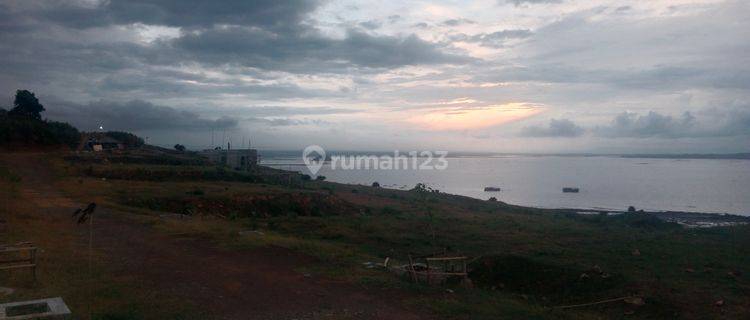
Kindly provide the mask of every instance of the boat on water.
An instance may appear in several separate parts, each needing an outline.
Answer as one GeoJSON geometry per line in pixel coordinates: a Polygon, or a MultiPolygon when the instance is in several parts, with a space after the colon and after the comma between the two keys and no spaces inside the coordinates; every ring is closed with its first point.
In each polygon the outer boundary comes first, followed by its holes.
{"type": "Polygon", "coordinates": [[[578,193],[580,191],[579,188],[575,187],[565,187],[562,189],[563,193],[578,193]]]}
{"type": "Polygon", "coordinates": [[[501,188],[497,187],[485,187],[484,190],[486,192],[500,192],[501,190],[501,188]]]}

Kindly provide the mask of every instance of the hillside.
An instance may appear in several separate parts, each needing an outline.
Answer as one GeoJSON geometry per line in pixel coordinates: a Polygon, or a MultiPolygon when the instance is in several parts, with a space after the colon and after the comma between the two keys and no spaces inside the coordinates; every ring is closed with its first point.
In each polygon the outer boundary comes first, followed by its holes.
{"type": "Polygon", "coordinates": [[[303,180],[301,176],[261,167],[250,173],[234,172],[182,156],[135,154],[56,153],[52,154],[4,154],[1,159],[7,206],[1,209],[6,231],[1,242],[32,241],[45,248],[41,280],[38,285],[26,286],[21,273],[0,278],[18,290],[0,302],[41,295],[61,295],[77,310],[86,310],[85,276],[72,272],[84,262],[75,257],[83,257],[86,229],[68,221],[71,210],[92,201],[100,205],[94,222],[97,272],[95,314],[131,319],[166,317],[243,319],[242,312],[258,312],[269,319],[306,318],[318,319],[393,318],[495,319],[500,318],[592,319],[626,317],[630,319],[702,318],[737,319],[750,312],[750,285],[746,273],[750,264],[750,228],[746,225],[711,228],[687,228],[645,214],[581,215],[566,211],[533,209],[451,195],[419,188],[407,191],[303,180]],[[416,284],[406,275],[377,266],[388,256],[392,268],[408,263],[409,257],[437,252],[468,256],[471,287],[458,284],[416,284]],[[142,295],[153,291],[149,300],[142,295]]]}

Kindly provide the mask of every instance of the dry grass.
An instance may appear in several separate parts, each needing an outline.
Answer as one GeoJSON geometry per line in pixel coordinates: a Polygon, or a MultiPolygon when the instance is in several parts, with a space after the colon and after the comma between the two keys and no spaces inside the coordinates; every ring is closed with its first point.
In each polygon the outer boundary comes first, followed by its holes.
{"type": "MultiPolygon", "coordinates": [[[[31,200],[28,195],[29,190],[21,189],[18,182],[5,175],[0,175],[0,192],[3,198],[3,204],[0,208],[0,218],[4,221],[0,234],[0,243],[9,244],[28,241],[39,247],[38,257],[37,282],[33,281],[28,270],[18,270],[10,272],[4,271],[0,272],[0,286],[14,288],[15,292],[8,296],[0,296],[0,302],[18,301],[61,296],[79,319],[89,319],[89,307],[97,319],[188,319],[185,315],[196,314],[191,307],[167,297],[155,295],[152,290],[129,276],[113,272],[114,266],[107,263],[98,252],[94,251],[92,269],[89,273],[87,233],[86,225],[79,226],[71,221],[67,212],[63,213],[50,211],[50,204],[31,200]]],[[[2,171],[9,172],[6,166],[2,171]]]]}

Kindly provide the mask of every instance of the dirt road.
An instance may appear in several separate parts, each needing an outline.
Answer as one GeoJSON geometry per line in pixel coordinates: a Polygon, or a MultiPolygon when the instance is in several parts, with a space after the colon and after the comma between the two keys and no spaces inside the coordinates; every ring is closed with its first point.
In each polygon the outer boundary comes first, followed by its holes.
{"type": "MultiPolygon", "coordinates": [[[[94,249],[101,254],[114,272],[131,277],[167,295],[184,299],[199,306],[217,319],[421,319],[428,318],[402,306],[401,300],[402,294],[377,290],[367,290],[354,285],[317,277],[307,277],[295,269],[316,264],[314,258],[282,248],[274,247],[230,251],[218,248],[210,243],[193,239],[183,239],[157,232],[149,227],[122,218],[122,213],[110,208],[100,207],[96,211],[95,237],[97,241],[94,249]]],[[[6,161],[22,179],[22,195],[41,212],[52,215],[70,215],[73,209],[85,205],[67,197],[53,186],[53,173],[44,160],[44,154],[12,154],[0,157],[0,161],[6,161]]],[[[84,232],[80,232],[82,238],[88,235],[84,232]]]]}

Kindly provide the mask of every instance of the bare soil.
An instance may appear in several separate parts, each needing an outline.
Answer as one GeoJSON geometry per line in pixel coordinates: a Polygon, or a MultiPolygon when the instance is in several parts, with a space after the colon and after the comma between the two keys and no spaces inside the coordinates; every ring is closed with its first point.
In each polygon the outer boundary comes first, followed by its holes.
{"type": "MultiPolygon", "coordinates": [[[[313,257],[279,247],[266,247],[238,250],[222,249],[208,241],[165,234],[143,224],[127,218],[127,213],[100,206],[95,213],[94,234],[95,242],[94,249],[113,273],[113,277],[127,277],[152,287],[154,291],[188,301],[217,319],[415,319],[430,318],[418,311],[403,305],[405,293],[392,290],[366,289],[353,284],[340,282],[317,276],[307,276],[298,269],[321,263],[313,257]]],[[[76,199],[70,199],[54,187],[52,171],[44,160],[45,153],[14,153],[0,157],[22,178],[21,185],[23,197],[31,201],[40,213],[58,216],[69,216],[75,208],[84,207],[86,203],[76,199]]],[[[80,228],[78,241],[87,242],[88,233],[85,228],[80,228]]]]}

